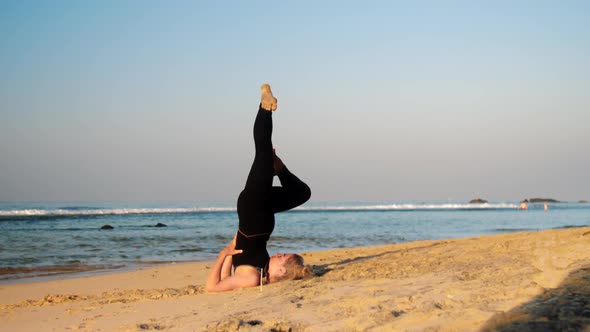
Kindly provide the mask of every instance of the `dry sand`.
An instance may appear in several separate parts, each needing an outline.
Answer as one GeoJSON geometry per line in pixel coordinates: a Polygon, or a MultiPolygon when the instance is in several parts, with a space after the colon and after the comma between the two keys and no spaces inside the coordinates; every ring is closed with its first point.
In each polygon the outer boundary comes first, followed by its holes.
{"type": "Polygon", "coordinates": [[[480,331],[495,330],[518,331],[590,331],[590,227],[436,241],[422,241],[404,244],[325,251],[303,254],[306,260],[320,276],[308,280],[290,281],[267,286],[222,293],[207,293],[202,288],[212,262],[169,265],[129,272],[62,280],[0,286],[0,331],[333,331],[480,331]]]}

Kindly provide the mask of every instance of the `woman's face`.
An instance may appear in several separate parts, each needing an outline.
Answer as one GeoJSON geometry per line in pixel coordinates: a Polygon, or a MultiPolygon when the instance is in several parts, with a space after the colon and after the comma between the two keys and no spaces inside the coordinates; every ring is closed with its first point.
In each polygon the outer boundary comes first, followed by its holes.
{"type": "Polygon", "coordinates": [[[279,277],[285,274],[286,270],[283,265],[284,265],[284,263],[291,259],[296,255],[291,253],[288,254],[278,253],[270,257],[268,272],[271,276],[278,277],[279,277]]]}

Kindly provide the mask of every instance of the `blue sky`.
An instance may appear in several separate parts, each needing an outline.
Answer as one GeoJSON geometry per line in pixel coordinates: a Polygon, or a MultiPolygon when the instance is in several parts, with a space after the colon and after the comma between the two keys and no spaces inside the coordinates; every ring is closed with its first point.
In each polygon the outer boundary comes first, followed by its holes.
{"type": "Polygon", "coordinates": [[[253,157],[251,127],[258,103],[260,84],[270,82],[279,100],[273,140],[278,152],[290,169],[311,185],[314,201],[350,201],[467,200],[476,196],[496,200],[515,200],[539,195],[566,200],[590,199],[590,90],[590,4],[585,1],[390,1],[207,2],[195,1],[2,1],[0,9],[0,201],[160,201],[189,202],[234,201],[243,185],[253,157]]]}

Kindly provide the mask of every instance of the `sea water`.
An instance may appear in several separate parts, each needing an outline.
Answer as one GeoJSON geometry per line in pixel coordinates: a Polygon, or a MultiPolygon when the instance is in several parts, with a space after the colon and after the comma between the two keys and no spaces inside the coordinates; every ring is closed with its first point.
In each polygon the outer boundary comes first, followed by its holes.
{"type": "MultiPolygon", "coordinates": [[[[148,264],[206,260],[213,259],[235,234],[238,222],[235,206],[227,203],[181,204],[0,203],[0,283],[18,278],[74,272],[131,268],[148,264]],[[105,225],[113,226],[111,230],[100,229],[105,225]],[[154,227],[159,223],[167,227],[154,227]]],[[[275,230],[268,244],[268,252],[303,252],[339,248],[397,243],[419,240],[468,237],[491,234],[584,226],[590,226],[590,204],[572,203],[550,203],[548,212],[543,210],[543,204],[529,204],[529,211],[518,211],[518,202],[495,202],[484,204],[469,204],[453,202],[384,202],[377,203],[351,202],[345,203],[309,203],[294,210],[277,214],[275,230]]]]}

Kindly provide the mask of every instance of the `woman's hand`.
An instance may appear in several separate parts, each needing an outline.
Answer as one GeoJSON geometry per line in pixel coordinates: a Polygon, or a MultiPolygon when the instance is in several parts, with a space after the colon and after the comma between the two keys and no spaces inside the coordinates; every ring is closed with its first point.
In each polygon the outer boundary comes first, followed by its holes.
{"type": "Polygon", "coordinates": [[[239,249],[235,249],[237,236],[237,232],[236,234],[230,242],[222,251],[225,255],[226,256],[232,256],[243,252],[243,250],[239,249]]]}

